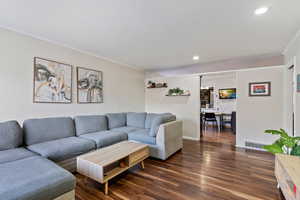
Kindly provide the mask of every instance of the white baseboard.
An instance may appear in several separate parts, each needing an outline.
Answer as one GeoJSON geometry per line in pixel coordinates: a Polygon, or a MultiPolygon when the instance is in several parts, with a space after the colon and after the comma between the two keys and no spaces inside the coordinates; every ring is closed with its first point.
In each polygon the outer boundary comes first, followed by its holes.
{"type": "Polygon", "coordinates": [[[183,136],[183,139],[196,141],[200,141],[200,138],[189,137],[187,136],[183,136]]]}
{"type": "Polygon", "coordinates": [[[243,146],[235,145],[235,147],[240,148],[249,149],[250,150],[254,150],[266,152],[266,150],[264,149],[256,148],[243,146]]]}

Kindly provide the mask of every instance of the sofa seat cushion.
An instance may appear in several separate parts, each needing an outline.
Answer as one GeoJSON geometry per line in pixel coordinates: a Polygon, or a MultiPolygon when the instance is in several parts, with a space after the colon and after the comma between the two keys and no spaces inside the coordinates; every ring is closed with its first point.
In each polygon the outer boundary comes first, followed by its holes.
{"type": "Polygon", "coordinates": [[[9,122],[4,122],[0,123],[0,151],[5,150],[16,148],[22,145],[23,143],[23,134],[22,129],[18,123],[17,121],[7,121],[9,122]]]}
{"type": "Polygon", "coordinates": [[[32,145],[26,147],[30,150],[39,154],[44,157],[48,158],[56,162],[65,160],[71,158],[75,157],[84,153],[86,153],[96,148],[95,142],[83,138],[73,137],[67,137],[69,138],[65,138],[51,141],[32,145]]]}
{"type": "Polygon", "coordinates": [[[10,162],[26,158],[33,156],[34,156],[38,155],[24,148],[14,148],[16,149],[11,149],[3,151],[0,151],[0,164],[8,162],[10,162]]]}
{"type": "Polygon", "coordinates": [[[142,143],[155,145],[156,143],[156,139],[155,137],[151,137],[149,134],[149,129],[144,129],[140,130],[137,131],[133,132],[132,132],[128,134],[128,140],[130,140],[137,141],[142,143]]]}
{"type": "Polygon", "coordinates": [[[74,119],[76,126],[76,135],[79,136],[85,134],[91,133],[108,130],[108,124],[107,117],[102,115],[92,115],[88,116],[76,116],[74,119]]]}
{"type": "Polygon", "coordinates": [[[0,166],[0,199],[11,200],[21,199],[24,200],[32,200],[36,199],[43,200],[52,200],[64,194],[73,190],[75,186],[75,178],[72,174],[58,166],[54,163],[46,159],[39,156],[35,156],[16,161],[2,164],[0,166]]]}
{"type": "Polygon", "coordinates": [[[110,113],[106,114],[106,115],[108,119],[108,125],[109,129],[110,129],[126,126],[126,113],[110,113]]]}
{"type": "Polygon", "coordinates": [[[122,127],[111,129],[111,131],[118,132],[127,133],[127,134],[138,130],[142,130],[142,129],[134,127],[127,126],[123,126],[125,127],[122,127]]]}
{"type": "Polygon", "coordinates": [[[97,145],[97,148],[101,148],[117,143],[128,139],[128,137],[126,133],[111,131],[100,131],[102,132],[98,132],[87,134],[81,135],[80,137],[94,141],[97,145]]]}

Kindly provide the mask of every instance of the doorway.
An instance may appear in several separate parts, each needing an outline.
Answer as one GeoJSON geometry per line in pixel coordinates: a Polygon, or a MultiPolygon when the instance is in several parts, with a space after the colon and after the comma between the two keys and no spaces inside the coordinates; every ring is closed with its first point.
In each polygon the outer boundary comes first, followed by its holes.
{"type": "Polygon", "coordinates": [[[200,120],[201,140],[209,142],[220,143],[224,144],[235,145],[236,139],[236,134],[235,136],[236,128],[236,72],[226,72],[222,73],[205,74],[200,77],[200,120]]]}
{"type": "Polygon", "coordinates": [[[287,78],[286,76],[287,84],[287,94],[286,98],[287,119],[286,124],[287,132],[292,136],[296,135],[295,134],[295,122],[294,124],[295,118],[294,110],[295,104],[295,91],[295,78],[294,65],[291,65],[287,70],[287,78]]]}

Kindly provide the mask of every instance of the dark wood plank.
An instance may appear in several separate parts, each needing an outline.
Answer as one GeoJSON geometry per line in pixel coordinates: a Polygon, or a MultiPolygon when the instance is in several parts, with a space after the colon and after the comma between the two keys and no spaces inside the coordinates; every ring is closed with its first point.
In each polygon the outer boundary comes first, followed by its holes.
{"type": "Polygon", "coordinates": [[[76,196],[76,200],[118,200],[122,199],[139,200],[152,200],[156,199],[165,200],[184,200],[182,199],[198,200],[279,200],[283,199],[280,193],[276,187],[277,183],[274,174],[274,156],[269,153],[243,149],[234,147],[232,143],[226,138],[225,143],[215,142],[210,139],[199,142],[185,140],[183,150],[177,153],[166,161],[162,161],[154,159],[147,159],[145,162],[145,171],[137,167],[117,177],[110,182],[109,195],[105,196],[103,193],[103,186],[91,180],[86,180],[82,175],[76,174],[77,179],[76,196]]]}

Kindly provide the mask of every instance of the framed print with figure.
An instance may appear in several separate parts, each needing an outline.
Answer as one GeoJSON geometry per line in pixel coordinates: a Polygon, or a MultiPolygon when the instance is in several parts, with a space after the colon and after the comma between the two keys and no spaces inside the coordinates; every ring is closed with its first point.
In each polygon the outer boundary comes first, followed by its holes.
{"type": "Polygon", "coordinates": [[[46,59],[35,57],[34,60],[34,71],[33,102],[36,103],[72,103],[72,71],[73,67],[71,65],[58,62],[46,59]]]}
{"type": "Polygon", "coordinates": [[[77,67],[77,102],[80,103],[103,103],[103,76],[102,71],[98,71],[96,70],[79,67],[77,67]]]}

